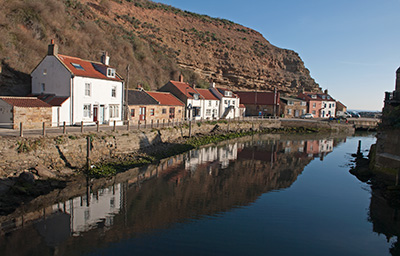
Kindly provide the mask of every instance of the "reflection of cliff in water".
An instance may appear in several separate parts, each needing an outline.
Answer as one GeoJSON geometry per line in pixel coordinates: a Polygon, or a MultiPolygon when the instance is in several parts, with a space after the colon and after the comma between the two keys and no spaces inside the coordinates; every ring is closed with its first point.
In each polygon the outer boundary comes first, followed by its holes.
{"type": "Polygon", "coordinates": [[[107,188],[100,189],[93,193],[89,193],[43,208],[44,214],[34,225],[28,225],[0,237],[0,251],[12,255],[74,255],[90,251],[105,244],[136,236],[159,229],[193,218],[200,218],[205,215],[213,215],[252,203],[261,195],[269,191],[290,187],[307,164],[315,157],[321,157],[333,150],[334,140],[277,140],[277,137],[263,137],[256,136],[252,138],[242,139],[196,150],[168,159],[159,165],[142,168],[141,172],[133,177],[129,177],[129,172],[125,174],[128,178],[121,183],[117,183],[107,188]]]}

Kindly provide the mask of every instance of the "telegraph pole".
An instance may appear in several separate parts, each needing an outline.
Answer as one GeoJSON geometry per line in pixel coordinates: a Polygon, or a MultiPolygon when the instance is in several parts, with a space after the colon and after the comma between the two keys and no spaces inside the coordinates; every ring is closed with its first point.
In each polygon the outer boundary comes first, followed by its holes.
{"type": "Polygon", "coordinates": [[[128,102],[128,94],[129,78],[129,73],[130,65],[128,64],[126,69],[127,71],[127,77],[125,85],[125,100],[124,98],[125,105],[124,103],[125,111],[125,115],[124,119],[125,121],[129,119],[129,113],[128,109],[129,111],[128,102]]]}

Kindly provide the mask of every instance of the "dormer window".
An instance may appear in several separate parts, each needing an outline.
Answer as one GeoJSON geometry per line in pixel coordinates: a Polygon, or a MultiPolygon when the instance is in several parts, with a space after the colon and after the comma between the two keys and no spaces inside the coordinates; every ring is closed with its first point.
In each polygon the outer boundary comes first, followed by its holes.
{"type": "Polygon", "coordinates": [[[316,99],[318,97],[315,95],[311,95],[312,100],[313,99],[316,99]]]}
{"type": "Polygon", "coordinates": [[[195,100],[199,100],[199,94],[193,94],[194,101],[195,100]]]}
{"type": "Polygon", "coordinates": [[[75,63],[71,63],[71,65],[75,68],[79,70],[86,70],[79,64],[75,63]]]}
{"type": "Polygon", "coordinates": [[[227,97],[231,97],[232,96],[232,92],[230,91],[225,91],[224,95],[227,97]]]}
{"type": "Polygon", "coordinates": [[[115,78],[115,69],[109,68],[107,70],[107,77],[115,78]]]}
{"type": "Polygon", "coordinates": [[[326,99],[326,96],[324,95],[322,95],[322,99],[326,99]]]}

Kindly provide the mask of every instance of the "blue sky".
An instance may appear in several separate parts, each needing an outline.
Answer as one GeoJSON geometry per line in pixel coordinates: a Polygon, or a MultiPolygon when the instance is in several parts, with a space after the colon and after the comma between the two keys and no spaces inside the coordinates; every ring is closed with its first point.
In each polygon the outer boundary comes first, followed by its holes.
{"type": "Polygon", "coordinates": [[[400,65],[400,0],[278,0],[205,0],[199,1],[177,0],[157,0],[161,2],[185,10],[216,17],[227,19],[258,31],[273,45],[298,52],[312,76],[323,89],[328,89],[332,97],[343,102],[349,109],[366,110],[381,110],[383,105],[384,91],[394,91],[395,71],[400,65]]]}

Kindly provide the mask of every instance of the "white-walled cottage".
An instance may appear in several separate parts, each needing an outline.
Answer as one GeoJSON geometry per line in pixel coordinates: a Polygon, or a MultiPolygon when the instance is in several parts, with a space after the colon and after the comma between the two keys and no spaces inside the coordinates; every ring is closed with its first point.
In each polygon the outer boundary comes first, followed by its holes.
{"type": "Polygon", "coordinates": [[[38,65],[31,74],[32,80],[32,95],[52,95],[65,98],[61,105],[59,103],[56,109],[57,113],[53,113],[53,123],[61,124],[65,121],[66,123],[71,125],[78,124],[82,121],[87,124],[93,123],[98,121],[102,124],[111,124],[115,121],[122,121],[123,99],[123,79],[116,72],[115,68],[109,66],[109,56],[104,52],[100,62],[89,61],[74,57],[58,54],[58,46],[52,41],[48,48],[48,54],[38,65]]]}
{"type": "Polygon", "coordinates": [[[215,83],[211,83],[210,85],[210,89],[213,94],[220,100],[220,105],[219,114],[221,119],[227,119],[236,118],[242,116],[243,112],[239,107],[240,103],[240,99],[236,94],[229,90],[220,88],[216,88],[215,83]]]}

